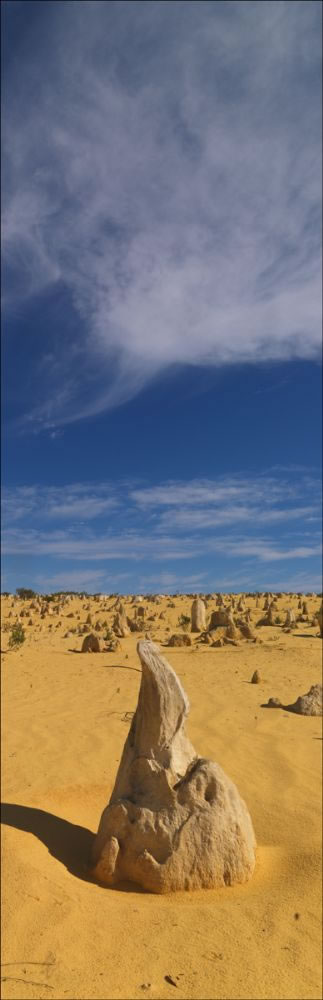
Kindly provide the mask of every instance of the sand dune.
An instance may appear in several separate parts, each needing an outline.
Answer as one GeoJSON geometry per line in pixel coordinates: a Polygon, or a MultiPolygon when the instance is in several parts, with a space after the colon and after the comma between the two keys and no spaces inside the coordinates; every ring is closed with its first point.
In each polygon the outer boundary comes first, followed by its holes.
{"type": "MultiPolygon", "coordinates": [[[[285,634],[280,625],[257,629],[258,642],[240,641],[238,645],[215,648],[198,643],[199,635],[191,635],[192,647],[169,649],[166,654],[184,686],[191,703],[188,734],[200,755],[217,761],[236,784],[250,811],[258,843],[256,871],[248,885],[154,897],[129,884],[108,890],[87,879],[86,861],[100,817],[111,791],[139,689],[141,673],[136,650],[138,632],[121,639],[118,651],[81,654],[82,637],[75,632],[64,638],[69,627],[78,629],[86,620],[89,602],[93,622],[106,619],[111,626],[115,613],[111,598],[101,604],[73,598],[59,615],[41,617],[32,609],[33,625],[22,619],[27,638],[20,650],[8,650],[9,631],[2,633],[2,734],[2,825],[2,997],[7,998],[90,998],[132,1000],[145,996],[156,1000],[177,995],[187,1000],[272,999],[311,1000],[322,996],[320,939],[321,855],[321,719],[261,707],[272,695],[289,705],[320,679],[322,643],[311,617],[321,604],[318,598],[308,598],[309,619],[285,634]],[[256,668],[262,679],[258,685],[249,683],[256,668]]],[[[180,632],[179,615],[190,613],[191,599],[179,596],[171,600],[163,598],[158,606],[142,601],[155,620],[144,623],[153,640],[163,644],[173,632],[180,632]]],[[[12,625],[23,604],[4,599],[3,626],[12,625]]],[[[297,599],[284,596],[277,601],[282,622],[287,607],[297,608],[297,599]]],[[[254,598],[246,598],[253,626],[261,617],[263,601],[256,610],[254,598]]],[[[131,598],[123,600],[128,616],[133,617],[131,598]]],[[[211,600],[207,614],[216,608],[211,600]]]]}

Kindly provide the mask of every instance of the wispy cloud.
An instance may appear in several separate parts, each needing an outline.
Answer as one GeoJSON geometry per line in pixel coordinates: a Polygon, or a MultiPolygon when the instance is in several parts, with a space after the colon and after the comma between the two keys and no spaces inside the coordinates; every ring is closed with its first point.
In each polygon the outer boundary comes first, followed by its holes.
{"type": "Polygon", "coordinates": [[[102,533],[90,534],[62,531],[41,532],[35,529],[13,529],[8,531],[3,543],[3,553],[14,555],[33,555],[58,557],[62,559],[91,561],[102,560],[108,561],[113,560],[141,561],[151,558],[158,561],[168,561],[176,559],[189,559],[200,553],[201,549],[198,540],[185,539],[178,541],[172,536],[163,536],[159,538],[154,534],[145,532],[135,533],[126,530],[121,536],[116,532],[112,534],[102,533]]]}
{"type": "Polygon", "coordinates": [[[44,589],[57,587],[58,588],[75,590],[101,588],[105,582],[110,583],[110,590],[112,583],[114,588],[117,583],[124,582],[130,575],[126,573],[114,573],[112,579],[109,581],[105,570],[82,570],[74,570],[62,571],[52,576],[37,576],[35,581],[36,585],[44,589]]]}
{"type": "Polygon", "coordinates": [[[320,480],[312,473],[297,471],[289,474],[286,469],[283,475],[223,476],[213,480],[194,480],[136,487],[130,482],[79,483],[62,486],[21,486],[3,491],[4,508],[3,557],[12,565],[32,567],[35,581],[46,589],[68,588],[117,589],[119,580],[128,589],[184,590],[217,590],[226,580],[228,589],[238,587],[268,589],[264,584],[270,577],[269,568],[274,562],[277,576],[284,575],[283,565],[292,561],[299,577],[305,560],[312,569],[316,581],[321,550],[318,519],[320,488],[320,480]]]}
{"type": "Polygon", "coordinates": [[[214,365],[319,356],[321,337],[320,302],[320,11],[317,2],[208,3],[83,3],[46,5],[46,17],[33,17],[17,54],[8,47],[5,65],[3,239],[7,307],[53,288],[63,288],[80,321],[61,351],[59,331],[40,348],[40,356],[52,354],[39,385],[40,405],[29,414],[30,425],[51,428],[112,407],[134,396],[147,382],[173,364],[214,365]]]}
{"type": "Polygon", "coordinates": [[[44,519],[53,520],[82,521],[93,520],[106,514],[117,507],[119,502],[115,494],[113,487],[107,484],[97,484],[90,486],[83,484],[75,484],[71,486],[59,487],[33,486],[29,487],[3,488],[2,500],[5,517],[10,523],[27,518],[37,517],[38,523],[44,519]]]}
{"type": "Polygon", "coordinates": [[[258,559],[263,562],[282,561],[292,559],[302,559],[314,556],[320,556],[322,553],[322,545],[318,544],[313,546],[296,546],[292,548],[287,548],[283,545],[279,547],[274,545],[271,540],[251,539],[236,539],[233,541],[228,538],[216,541],[210,540],[209,543],[211,549],[218,552],[222,552],[231,557],[250,557],[258,559]]]}
{"type": "Polygon", "coordinates": [[[131,493],[132,498],[143,508],[163,506],[171,507],[175,506],[184,507],[202,507],[208,504],[218,504],[238,501],[243,503],[257,501],[266,504],[272,504],[283,498],[287,500],[291,497],[297,496],[298,485],[286,478],[271,477],[258,475],[254,477],[220,477],[215,480],[195,480],[188,482],[171,482],[151,487],[142,487],[133,489],[131,493]]]}
{"type": "Polygon", "coordinates": [[[191,509],[170,511],[160,517],[160,527],[169,530],[170,526],[177,529],[184,530],[191,529],[201,531],[213,528],[222,527],[229,524],[248,522],[253,525],[260,524],[273,524],[281,522],[291,522],[297,520],[321,520],[320,510],[318,506],[299,507],[283,509],[270,509],[264,510],[259,507],[252,506],[248,507],[235,505],[237,506],[218,507],[211,509],[191,509]]]}

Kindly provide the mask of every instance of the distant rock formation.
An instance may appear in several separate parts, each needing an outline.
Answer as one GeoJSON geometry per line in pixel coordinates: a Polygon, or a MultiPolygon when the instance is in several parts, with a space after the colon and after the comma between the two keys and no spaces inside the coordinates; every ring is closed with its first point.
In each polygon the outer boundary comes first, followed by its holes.
{"type": "Polygon", "coordinates": [[[100,643],[98,637],[92,633],[91,633],[84,638],[81,651],[84,652],[100,652],[100,643]]]}
{"type": "Polygon", "coordinates": [[[118,638],[123,638],[129,635],[130,631],[127,616],[121,604],[120,606],[121,610],[118,611],[113,622],[113,630],[115,634],[118,638]]]}
{"type": "Polygon", "coordinates": [[[205,611],[205,605],[203,601],[197,596],[193,601],[191,609],[191,630],[193,633],[197,632],[201,632],[205,630],[206,626],[205,611]]]}
{"type": "Polygon", "coordinates": [[[287,609],[285,622],[283,624],[283,628],[290,628],[295,627],[295,615],[293,609],[287,609]]]}
{"type": "Polygon", "coordinates": [[[169,639],[167,645],[170,647],[184,647],[191,646],[191,639],[189,635],[185,634],[173,634],[169,639]]]}
{"type": "Polygon", "coordinates": [[[272,604],[268,606],[267,614],[257,622],[257,627],[266,626],[272,626],[275,624],[274,620],[273,609],[272,604]]]}
{"type": "Polygon", "coordinates": [[[262,707],[280,708],[297,714],[309,716],[322,716],[322,685],[318,684],[312,686],[308,692],[302,696],[298,697],[294,703],[287,705],[282,704],[278,698],[270,698],[266,706],[262,707]]]}
{"type": "Polygon", "coordinates": [[[209,627],[209,631],[212,631],[218,627],[226,627],[228,623],[228,611],[224,609],[222,610],[212,611],[209,627]]]}
{"type": "Polygon", "coordinates": [[[152,892],[163,893],[178,890],[230,885],[246,882],[252,875],[255,864],[255,838],[249,813],[235,786],[218,764],[198,757],[185,732],[185,722],[189,709],[188,699],[174,671],[152,642],[140,641],[137,648],[142,668],[142,677],[138,703],[125,745],[110,802],[103,812],[93,847],[91,873],[101,882],[111,886],[123,880],[135,882],[152,892]]]}

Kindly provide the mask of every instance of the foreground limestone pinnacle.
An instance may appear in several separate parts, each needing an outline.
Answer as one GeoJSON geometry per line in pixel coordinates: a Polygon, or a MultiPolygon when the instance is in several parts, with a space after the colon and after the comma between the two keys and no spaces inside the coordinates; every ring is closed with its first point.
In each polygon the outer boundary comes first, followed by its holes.
{"type": "Polygon", "coordinates": [[[215,887],[245,882],[251,877],[255,864],[255,838],[248,810],[237,789],[218,764],[198,757],[185,732],[184,724],[189,711],[189,702],[177,676],[152,641],[140,641],[137,646],[142,668],[142,676],[137,707],[124,748],[111,799],[102,815],[92,851],[91,872],[98,880],[111,886],[122,880],[130,880],[153,892],[160,893],[186,889],[215,887]]]}

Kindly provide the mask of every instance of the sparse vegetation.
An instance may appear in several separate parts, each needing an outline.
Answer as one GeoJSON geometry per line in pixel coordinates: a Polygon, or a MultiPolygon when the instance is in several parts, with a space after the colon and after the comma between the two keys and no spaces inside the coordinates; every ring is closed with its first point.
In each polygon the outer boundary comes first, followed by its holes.
{"type": "Polygon", "coordinates": [[[190,625],[190,617],[184,614],[181,614],[178,619],[178,626],[183,628],[184,630],[188,628],[190,625]]]}
{"type": "Polygon", "coordinates": [[[16,588],[16,592],[17,596],[23,599],[31,599],[37,596],[34,590],[27,588],[19,587],[21,588],[16,588]]]}
{"type": "Polygon", "coordinates": [[[12,628],[9,640],[9,648],[13,649],[17,647],[22,644],[25,640],[25,631],[20,623],[16,623],[12,628]]]}

